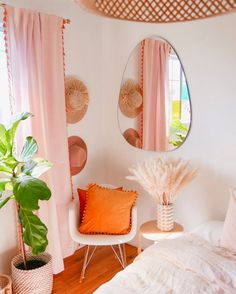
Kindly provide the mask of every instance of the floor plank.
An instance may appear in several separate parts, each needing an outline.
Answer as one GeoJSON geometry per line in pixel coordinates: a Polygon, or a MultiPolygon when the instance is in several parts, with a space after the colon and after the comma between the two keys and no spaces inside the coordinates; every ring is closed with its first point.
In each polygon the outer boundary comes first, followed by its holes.
{"type": "MultiPolygon", "coordinates": [[[[54,276],[54,281],[53,294],[90,294],[101,285],[112,278],[116,273],[123,269],[114,254],[110,246],[106,247],[99,247],[96,251],[86,271],[86,275],[83,283],[79,283],[80,274],[82,267],[84,253],[86,248],[85,247],[77,251],[74,255],[69,257],[65,259],[65,271],[59,274],[54,276]]],[[[126,245],[127,263],[130,264],[137,255],[137,248],[130,245],[126,245]]]]}

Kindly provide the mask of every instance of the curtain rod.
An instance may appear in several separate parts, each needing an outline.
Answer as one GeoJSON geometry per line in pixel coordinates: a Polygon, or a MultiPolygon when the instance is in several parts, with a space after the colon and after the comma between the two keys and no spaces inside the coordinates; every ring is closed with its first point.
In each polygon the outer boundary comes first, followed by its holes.
{"type": "MultiPolygon", "coordinates": [[[[64,19],[64,23],[66,24],[70,24],[71,20],[70,22],[70,19],[64,19]]],[[[4,3],[0,3],[0,7],[5,7],[6,4],[4,3]]]]}

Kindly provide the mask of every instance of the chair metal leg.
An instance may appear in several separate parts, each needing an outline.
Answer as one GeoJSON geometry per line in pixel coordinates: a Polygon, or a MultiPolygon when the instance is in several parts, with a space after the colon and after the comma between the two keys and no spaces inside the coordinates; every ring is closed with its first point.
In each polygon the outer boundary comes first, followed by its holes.
{"type": "Polygon", "coordinates": [[[85,274],[86,267],[89,251],[89,246],[87,246],[86,252],[84,256],[84,258],[81,274],[80,278],[80,282],[81,284],[83,280],[85,276],[85,274]]]}
{"type": "Polygon", "coordinates": [[[126,249],[126,245],[125,243],[121,246],[123,247],[123,251],[124,263],[125,268],[127,266],[127,262],[126,249]]]}
{"type": "Polygon", "coordinates": [[[126,266],[126,255],[125,248],[125,244],[120,244],[118,245],[120,254],[122,261],[122,267],[125,268],[126,266]]]}
{"type": "Polygon", "coordinates": [[[90,247],[88,244],[84,257],[83,265],[82,267],[80,279],[80,283],[82,283],[82,282],[85,277],[85,273],[86,269],[92,258],[97,247],[97,246],[94,247],[91,254],[90,255],[89,257],[89,253],[90,247]]]}
{"type": "MultiPolygon", "coordinates": [[[[97,247],[98,246],[94,246],[94,247],[89,257],[90,246],[88,245],[85,252],[83,264],[80,277],[80,283],[82,283],[85,277],[85,274],[87,267],[89,264],[92,258],[97,247]]],[[[111,245],[111,247],[115,255],[123,268],[125,268],[127,263],[126,260],[126,255],[125,244],[118,244],[118,250],[120,251],[115,250],[114,246],[111,245]]]]}
{"type": "Polygon", "coordinates": [[[111,247],[115,255],[123,268],[127,267],[126,266],[126,258],[124,248],[123,246],[123,250],[122,252],[121,244],[118,244],[119,254],[118,254],[112,245],[111,247]]]}

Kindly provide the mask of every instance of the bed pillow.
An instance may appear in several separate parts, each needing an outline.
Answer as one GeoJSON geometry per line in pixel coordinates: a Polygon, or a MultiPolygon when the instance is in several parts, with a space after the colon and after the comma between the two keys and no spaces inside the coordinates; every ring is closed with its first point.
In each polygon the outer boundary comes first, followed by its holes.
{"type": "MultiPolygon", "coordinates": [[[[82,218],[83,216],[86,203],[86,196],[87,190],[86,190],[79,188],[77,190],[79,198],[80,214],[80,223],[82,222],[82,218]]],[[[115,188],[113,189],[121,190],[124,188],[122,187],[117,187],[119,188],[115,188]]]]}
{"type": "Polygon", "coordinates": [[[230,193],[230,199],[228,208],[224,224],[223,231],[220,243],[221,247],[227,248],[228,249],[235,253],[236,253],[236,190],[231,188],[230,193]]]}
{"type": "Polygon", "coordinates": [[[219,246],[220,245],[220,241],[223,229],[224,222],[223,221],[211,220],[212,221],[208,221],[200,225],[191,231],[191,233],[193,233],[208,241],[210,243],[215,246],[219,246]]]}
{"type": "Polygon", "coordinates": [[[137,196],[137,192],[131,191],[117,190],[101,187],[95,184],[91,184],[88,189],[86,196],[86,205],[83,217],[82,222],[79,228],[79,231],[84,234],[105,234],[120,235],[129,233],[131,229],[131,212],[136,200],[137,196]]]}

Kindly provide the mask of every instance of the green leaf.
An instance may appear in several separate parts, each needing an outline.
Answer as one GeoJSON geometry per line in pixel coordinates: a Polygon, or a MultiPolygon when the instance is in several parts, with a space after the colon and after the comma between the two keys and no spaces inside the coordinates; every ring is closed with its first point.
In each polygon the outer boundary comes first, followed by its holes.
{"type": "Polygon", "coordinates": [[[12,156],[8,156],[7,158],[3,158],[2,162],[3,162],[12,169],[12,172],[16,166],[19,162],[12,156]]]}
{"type": "Polygon", "coordinates": [[[6,154],[7,150],[7,149],[4,144],[3,144],[1,140],[0,141],[0,157],[4,156],[6,154]]]}
{"type": "Polygon", "coordinates": [[[5,162],[6,161],[0,161],[0,172],[12,173],[13,172],[12,168],[8,166],[5,162]]]}
{"type": "Polygon", "coordinates": [[[8,182],[5,187],[5,191],[6,190],[12,191],[13,190],[13,186],[12,182],[8,182]]]}
{"type": "Polygon", "coordinates": [[[0,124],[0,156],[4,156],[6,154],[7,150],[7,145],[8,145],[7,143],[6,130],[4,125],[2,124],[0,124]]]}
{"type": "Polygon", "coordinates": [[[33,169],[37,164],[38,163],[32,160],[30,160],[26,162],[22,165],[21,170],[21,172],[27,175],[31,175],[33,169]]]}
{"type": "Polygon", "coordinates": [[[30,176],[24,176],[17,178],[13,185],[13,192],[18,203],[22,208],[32,210],[38,210],[39,208],[38,204],[39,200],[49,200],[51,195],[51,191],[43,181],[30,176]]]}
{"type": "Polygon", "coordinates": [[[1,158],[0,163],[0,171],[6,172],[9,173],[13,173],[13,172],[15,168],[19,162],[12,156],[7,156],[9,157],[5,157],[1,158]]]}
{"type": "Polygon", "coordinates": [[[8,149],[10,152],[11,155],[12,153],[12,152],[16,130],[20,122],[20,121],[25,120],[29,117],[31,116],[31,114],[27,112],[23,112],[15,116],[12,120],[8,128],[7,129],[6,136],[8,145],[8,149]]]}
{"type": "Polygon", "coordinates": [[[34,159],[27,162],[23,165],[21,171],[26,174],[36,178],[38,178],[44,173],[47,171],[53,166],[51,162],[48,161],[41,158],[34,158],[34,159]]]}
{"type": "Polygon", "coordinates": [[[188,130],[188,129],[181,121],[176,119],[175,121],[174,119],[171,123],[171,128],[175,129],[176,130],[187,132],[188,130]]]}
{"type": "Polygon", "coordinates": [[[0,210],[4,205],[5,207],[6,202],[7,204],[9,200],[14,198],[14,196],[10,196],[8,197],[4,198],[6,199],[0,200],[0,210]]]}
{"type": "Polygon", "coordinates": [[[4,125],[2,124],[0,124],[0,139],[6,146],[7,141],[6,134],[6,129],[4,125]]]}
{"type": "Polygon", "coordinates": [[[46,160],[39,158],[37,159],[36,160],[37,164],[33,169],[31,174],[32,176],[37,178],[41,176],[44,173],[50,169],[53,165],[52,163],[46,160]]]}
{"type": "Polygon", "coordinates": [[[24,243],[31,247],[33,255],[37,255],[44,252],[45,251],[48,244],[47,235],[47,228],[41,221],[32,211],[20,208],[19,218],[23,226],[23,237],[24,243]]]}
{"type": "Polygon", "coordinates": [[[29,160],[38,152],[38,148],[36,140],[33,137],[29,136],[26,138],[26,142],[23,147],[19,160],[24,162],[29,160]]]}
{"type": "Polygon", "coordinates": [[[11,179],[6,178],[8,179],[2,178],[0,180],[0,196],[1,198],[2,194],[5,190],[6,184],[11,181],[9,180],[11,179]]]}

